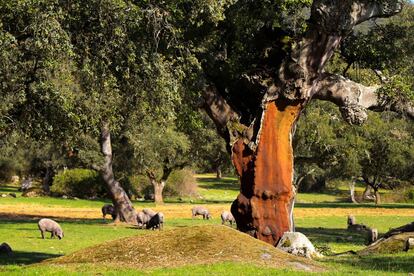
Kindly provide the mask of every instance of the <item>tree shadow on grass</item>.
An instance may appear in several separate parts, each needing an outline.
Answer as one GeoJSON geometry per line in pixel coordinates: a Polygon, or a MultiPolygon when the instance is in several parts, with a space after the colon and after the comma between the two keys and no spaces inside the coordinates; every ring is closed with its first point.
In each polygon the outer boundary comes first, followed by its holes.
{"type": "Polygon", "coordinates": [[[17,251],[13,251],[13,254],[9,256],[4,254],[0,255],[0,265],[27,265],[31,264],[38,263],[47,259],[54,258],[62,256],[62,255],[57,254],[53,254],[41,252],[37,252],[17,251]]]}
{"type": "Polygon", "coordinates": [[[413,253],[403,253],[396,254],[378,255],[360,256],[334,257],[329,257],[328,261],[333,261],[338,264],[338,266],[346,265],[352,267],[358,268],[358,270],[366,270],[367,274],[365,275],[374,275],[373,270],[385,272],[390,272],[411,273],[414,271],[414,267],[413,263],[414,257],[413,253]]]}
{"type": "MultiPolygon", "coordinates": [[[[45,216],[36,215],[18,214],[0,212],[0,224],[4,224],[27,223],[38,223],[36,222],[45,216]]],[[[46,217],[55,220],[59,222],[69,223],[82,224],[107,224],[113,222],[110,220],[97,219],[81,218],[58,217],[52,216],[48,216],[46,217]]]]}
{"type": "Polygon", "coordinates": [[[353,232],[346,229],[336,228],[326,228],[316,227],[314,228],[296,228],[297,231],[302,233],[306,235],[315,245],[325,245],[329,243],[337,243],[346,244],[352,246],[358,246],[365,245],[367,239],[367,235],[363,233],[359,232],[353,232]]]}
{"type": "Polygon", "coordinates": [[[414,209],[414,204],[384,204],[376,205],[372,203],[359,204],[340,202],[327,202],[325,203],[295,203],[295,207],[304,208],[375,208],[400,209],[404,208],[409,208],[414,209]]]}
{"type": "Polygon", "coordinates": [[[230,190],[233,190],[238,191],[240,188],[238,182],[233,179],[228,179],[222,178],[224,179],[210,178],[199,178],[197,179],[198,183],[198,187],[206,189],[230,190]]]}

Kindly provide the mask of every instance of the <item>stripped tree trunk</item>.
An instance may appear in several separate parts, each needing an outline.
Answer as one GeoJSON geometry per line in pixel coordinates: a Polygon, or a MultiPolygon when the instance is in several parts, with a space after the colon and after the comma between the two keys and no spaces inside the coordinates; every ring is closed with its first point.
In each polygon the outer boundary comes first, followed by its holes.
{"type": "Polygon", "coordinates": [[[262,240],[275,245],[284,232],[289,231],[292,227],[290,222],[289,209],[293,195],[292,188],[293,166],[293,155],[291,133],[293,125],[298,116],[302,106],[298,103],[294,105],[287,105],[286,101],[279,100],[268,103],[264,115],[259,144],[255,152],[245,146],[242,140],[237,141],[233,147],[232,160],[240,177],[241,185],[240,193],[233,205],[231,210],[241,231],[250,233],[254,236],[262,240]]]}
{"type": "Polygon", "coordinates": [[[112,148],[110,134],[109,123],[103,123],[101,129],[101,150],[104,157],[104,163],[101,169],[100,169],[103,179],[106,184],[113,203],[115,208],[115,212],[116,216],[115,221],[117,222],[121,221],[133,224],[136,224],[136,213],[130,200],[128,196],[120,184],[115,178],[113,173],[112,162],[112,148]]]}

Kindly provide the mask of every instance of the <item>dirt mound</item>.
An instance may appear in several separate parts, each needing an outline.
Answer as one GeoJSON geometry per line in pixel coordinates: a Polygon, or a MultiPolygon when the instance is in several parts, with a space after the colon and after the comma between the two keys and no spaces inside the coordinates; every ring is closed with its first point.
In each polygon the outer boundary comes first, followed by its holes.
{"type": "Polygon", "coordinates": [[[163,231],[154,231],[142,236],[131,237],[109,242],[96,246],[84,249],[66,256],[51,260],[51,264],[70,264],[89,263],[132,267],[140,269],[167,267],[173,267],[198,264],[209,264],[227,261],[247,263],[276,268],[287,268],[310,271],[319,271],[324,270],[312,261],[307,259],[293,256],[280,251],[272,246],[226,226],[195,226],[163,231]]]}

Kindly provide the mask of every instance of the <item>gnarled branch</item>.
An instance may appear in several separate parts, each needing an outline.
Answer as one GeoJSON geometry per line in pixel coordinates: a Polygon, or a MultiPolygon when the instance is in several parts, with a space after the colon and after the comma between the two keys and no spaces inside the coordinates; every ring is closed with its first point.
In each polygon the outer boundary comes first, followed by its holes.
{"type": "Polygon", "coordinates": [[[328,74],[324,74],[316,87],[313,98],[332,102],[340,107],[341,113],[346,121],[352,124],[362,124],[367,118],[366,110],[381,111],[390,110],[402,114],[407,115],[409,118],[414,119],[414,105],[409,102],[402,103],[402,102],[389,103],[379,92],[379,86],[366,86],[352,81],[339,75],[328,74]]]}
{"type": "Polygon", "coordinates": [[[238,120],[238,115],[226,101],[218,92],[215,86],[209,85],[204,88],[203,95],[204,100],[203,107],[206,111],[215,124],[220,135],[225,138],[228,136],[227,129],[227,123],[233,120],[238,120]]]}

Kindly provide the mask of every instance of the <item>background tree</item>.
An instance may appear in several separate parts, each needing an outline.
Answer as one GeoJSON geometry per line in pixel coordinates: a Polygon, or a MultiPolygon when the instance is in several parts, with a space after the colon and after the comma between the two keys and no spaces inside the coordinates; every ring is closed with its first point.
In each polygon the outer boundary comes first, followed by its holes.
{"type": "Polygon", "coordinates": [[[162,128],[159,124],[153,123],[140,126],[139,130],[136,126],[131,126],[125,135],[128,139],[130,146],[129,150],[133,152],[134,159],[130,161],[136,166],[136,173],[147,175],[154,190],[154,201],[157,203],[163,203],[163,198],[162,193],[168,178],[173,171],[181,169],[190,164],[188,153],[190,146],[187,136],[171,127],[162,128]]]}

